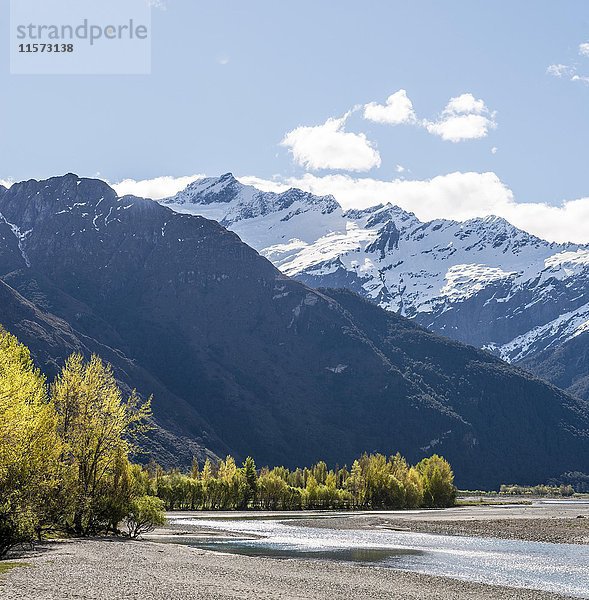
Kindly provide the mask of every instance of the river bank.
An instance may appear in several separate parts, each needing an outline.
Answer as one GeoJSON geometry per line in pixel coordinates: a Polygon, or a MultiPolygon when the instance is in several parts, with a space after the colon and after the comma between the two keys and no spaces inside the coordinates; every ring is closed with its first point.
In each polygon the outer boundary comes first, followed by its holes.
{"type": "MultiPolygon", "coordinates": [[[[514,552],[513,539],[549,543],[544,548],[566,548],[553,543],[589,544],[589,503],[537,502],[530,505],[472,506],[441,510],[353,513],[316,511],[308,513],[246,512],[170,513],[168,526],[159,529],[142,541],[128,541],[114,538],[62,541],[47,544],[37,551],[24,553],[20,559],[30,566],[12,570],[0,577],[0,596],[5,600],[119,599],[168,600],[195,598],[206,600],[243,599],[392,599],[470,599],[545,600],[568,597],[546,592],[501,586],[513,584],[511,580],[483,580],[461,581],[462,568],[469,570],[475,564],[460,563],[461,555],[473,548],[473,538],[498,538],[490,552],[485,541],[481,549],[495,564],[504,553],[514,552]],[[419,534],[442,534],[455,541],[441,554],[462,565],[451,577],[399,570],[375,561],[371,564],[340,560],[311,559],[303,555],[277,558],[225,552],[199,547],[200,543],[243,538],[262,540],[275,528],[283,536],[294,530],[327,535],[329,542],[351,535],[354,541],[368,534],[376,545],[398,531],[419,534]],[[511,546],[503,548],[499,539],[509,539],[511,546]],[[455,539],[457,535],[471,537],[455,539]]],[[[511,567],[511,557],[517,562],[516,550],[501,569],[511,567]]],[[[424,540],[429,544],[438,539],[434,536],[424,540]]],[[[565,567],[565,577],[575,569],[565,567]]]]}
{"type": "Polygon", "coordinates": [[[269,600],[340,600],[455,600],[468,598],[472,600],[554,600],[565,597],[548,593],[479,584],[370,566],[297,559],[281,560],[215,553],[175,544],[108,539],[104,540],[82,540],[53,543],[23,557],[31,566],[12,570],[0,579],[0,595],[3,600],[61,600],[78,599],[109,600],[224,600],[228,599],[269,600]]]}

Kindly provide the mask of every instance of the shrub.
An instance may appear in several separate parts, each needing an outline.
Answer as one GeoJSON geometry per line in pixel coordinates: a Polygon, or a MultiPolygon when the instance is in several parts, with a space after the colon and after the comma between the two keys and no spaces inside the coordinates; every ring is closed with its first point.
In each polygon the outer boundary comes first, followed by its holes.
{"type": "Polygon", "coordinates": [[[156,526],[161,526],[165,524],[164,502],[159,498],[152,496],[141,496],[131,501],[130,510],[126,518],[126,523],[130,538],[134,539],[141,535],[154,530],[156,526]]]}

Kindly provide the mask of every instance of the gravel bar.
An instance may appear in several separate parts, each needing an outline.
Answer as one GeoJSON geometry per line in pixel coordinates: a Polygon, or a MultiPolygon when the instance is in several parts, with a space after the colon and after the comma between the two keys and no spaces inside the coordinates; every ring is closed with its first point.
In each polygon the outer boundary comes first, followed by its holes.
{"type": "Polygon", "coordinates": [[[321,561],[293,559],[273,559],[222,554],[174,544],[163,544],[146,541],[127,541],[116,539],[57,541],[22,557],[30,566],[11,570],[0,579],[0,597],[4,600],[60,600],[77,599],[108,600],[263,599],[396,600],[465,599],[538,600],[564,598],[554,594],[478,584],[451,579],[397,571],[387,568],[321,561]]]}

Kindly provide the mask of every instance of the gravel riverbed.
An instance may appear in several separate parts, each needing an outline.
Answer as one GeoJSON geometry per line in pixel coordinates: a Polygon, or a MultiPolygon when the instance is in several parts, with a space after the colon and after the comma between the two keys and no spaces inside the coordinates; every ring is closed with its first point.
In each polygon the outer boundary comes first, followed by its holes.
{"type": "Polygon", "coordinates": [[[311,527],[345,529],[392,530],[451,535],[482,537],[552,543],[589,544],[589,505],[560,507],[546,504],[543,508],[533,507],[512,507],[507,510],[488,507],[470,507],[403,514],[399,512],[379,515],[363,514],[320,519],[297,520],[297,524],[311,527]]]}
{"type": "Polygon", "coordinates": [[[394,600],[398,599],[415,600],[486,599],[495,600],[545,600],[563,598],[553,594],[477,584],[378,567],[295,559],[281,560],[214,553],[174,544],[162,544],[145,541],[130,541],[102,539],[55,542],[23,557],[30,566],[12,570],[0,579],[0,597],[4,600],[67,600],[74,599],[111,600],[174,600],[267,599],[394,600]]]}
{"type": "MultiPolygon", "coordinates": [[[[185,534],[210,537],[213,533],[200,527],[198,523],[174,522],[180,517],[227,519],[252,518],[252,513],[171,513],[170,525],[157,531],[151,540],[131,541],[115,538],[60,541],[47,544],[16,559],[28,563],[28,567],[11,570],[0,577],[0,599],[5,600],[61,600],[78,599],[105,600],[264,599],[397,600],[469,599],[536,600],[564,598],[554,594],[473,583],[453,579],[399,571],[378,566],[297,558],[281,559],[218,553],[175,543],[157,543],[158,536],[185,534]]],[[[284,519],[293,518],[296,525],[339,529],[404,530],[419,532],[503,538],[547,542],[589,544],[589,504],[550,504],[538,505],[501,507],[480,506],[431,511],[352,513],[256,513],[256,517],[284,519]]]]}

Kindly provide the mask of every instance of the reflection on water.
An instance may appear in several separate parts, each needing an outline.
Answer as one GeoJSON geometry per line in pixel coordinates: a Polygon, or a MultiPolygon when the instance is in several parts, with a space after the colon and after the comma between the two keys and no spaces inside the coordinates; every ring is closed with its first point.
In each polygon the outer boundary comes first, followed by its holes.
{"type": "Polygon", "coordinates": [[[186,536],[170,536],[167,541],[190,544],[208,550],[277,558],[311,558],[327,560],[350,561],[492,584],[550,591],[589,599],[589,547],[569,544],[552,544],[513,540],[451,536],[380,530],[343,530],[300,526],[296,520],[280,521],[269,519],[247,520],[232,520],[171,517],[172,522],[179,526],[198,525],[199,529],[211,531],[211,537],[205,539],[186,536]],[[227,539],[213,537],[220,532],[230,532],[234,537],[227,539]]]}
{"type": "Polygon", "coordinates": [[[253,544],[246,541],[229,541],[198,544],[199,548],[245,555],[250,556],[259,556],[277,558],[306,558],[364,563],[381,563],[385,561],[394,561],[394,559],[409,555],[422,554],[417,550],[399,548],[394,550],[385,548],[336,548],[321,550],[309,550],[299,549],[295,550],[284,547],[253,544]]]}

